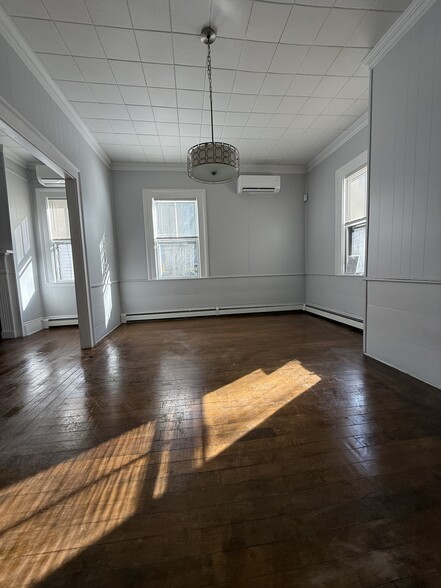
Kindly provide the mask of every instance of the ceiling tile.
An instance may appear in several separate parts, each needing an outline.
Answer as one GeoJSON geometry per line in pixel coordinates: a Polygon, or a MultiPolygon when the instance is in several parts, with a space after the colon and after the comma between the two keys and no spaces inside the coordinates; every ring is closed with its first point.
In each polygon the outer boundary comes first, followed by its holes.
{"type": "Polygon", "coordinates": [[[112,161],[127,161],[128,159],[126,154],[122,145],[106,145],[105,148],[106,153],[108,154],[112,161]]]}
{"type": "Polygon", "coordinates": [[[183,137],[199,137],[201,132],[201,126],[197,124],[179,124],[179,128],[180,136],[183,137]]]}
{"type": "Polygon", "coordinates": [[[173,40],[174,60],[175,64],[205,67],[207,53],[206,52],[205,47],[200,41],[199,36],[193,35],[173,34],[173,40]]]}
{"type": "Polygon", "coordinates": [[[365,91],[369,88],[369,78],[362,78],[352,77],[341,90],[338,95],[339,98],[349,98],[356,99],[360,98],[365,91]]]}
{"type": "Polygon", "coordinates": [[[314,42],[316,45],[333,46],[344,46],[354,30],[360,22],[365,12],[361,10],[332,9],[326,21],[317,36],[314,42]]]}
{"type": "Polygon", "coordinates": [[[109,123],[112,129],[115,133],[128,133],[126,134],[134,133],[135,130],[132,122],[128,120],[110,120],[109,123]]]}
{"type": "MultiPolygon", "coordinates": [[[[213,108],[219,111],[224,111],[228,110],[229,100],[231,95],[226,93],[221,93],[213,92],[213,108]]],[[[204,94],[203,109],[210,110],[210,104],[209,93],[205,92],[204,94]]]]}
{"type": "Polygon", "coordinates": [[[136,133],[141,134],[139,135],[146,134],[152,135],[157,133],[156,123],[152,121],[144,122],[146,121],[133,121],[133,125],[136,133]]]}
{"type": "Polygon", "coordinates": [[[326,47],[312,46],[309,50],[299,70],[299,73],[308,74],[325,74],[341,49],[334,47],[326,47]]]}
{"type": "Polygon", "coordinates": [[[270,73],[266,75],[262,88],[260,92],[261,95],[278,95],[282,96],[285,95],[292,82],[293,77],[292,75],[278,74],[272,74],[270,73]]]}
{"type": "Polygon", "coordinates": [[[247,124],[250,126],[262,127],[266,127],[270,123],[272,116],[271,114],[251,113],[247,124]]]}
{"type": "Polygon", "coordinates": [[[58,22],[57,27],[63,39],[72,55],[76,56],[93,57],[105,57],[101,44],[94,27],[90,25],[70,23],[58,22]]]}
{"type": "Polygon", "coordinates": [[[256,100],[256,95],[238,94],[232,94],[229,103],[228,110],[234,112],[250,112],[253,108],[253,106],[256,100]]]}
{"type": "Polygon", "coordinates": [[[198,109],[178,109],[178,117],[180,123],[193,123],[200,124],[202,119],[202,111],[198,109]]]}
{"type": "Polygon", "coordinates": [[[109,60],[109,63],[115,77],[117,83],[123,85],[128,85],[145,86],[145,80],[141,64],[139,62],[113,61],[109,60]]]}
{"type": "Polygon", "coordinates": [[[338,55],[326,73],[329,75],[348,76],[352,76],[360,65],[368,50],[356,48],[343,48],[338,55]]]}
{"type": "Polygon", "coordinates": [[[113,133],[107,133],[95,132],[94,135],[97,141],[101,144],[114,144],[119,142],[117,136],[113,133]]]}
{"type": "Polygon", "coordinates": [[[341,117],[338,115],[322,115],[317,117],[315,121],[312,123],[311,128],[317,128],[328,129],[330,128],[337,123],[337,122],[341,117]]]}
{"type": "Polygon", "coordinates": [[[180,89],[200,90],[204,90],[205,82],[205,78],[206,72],[205,68],[199,67],[175,66],[176,83],[176,87],[180,89]]]}
{"type": "Polygon", "coordinates": [[[170,7],[172,26],[173,32],[200,34],[201,29],[210,22],[210,5],[211,3],[206,0],[185,0],[185,3],[181,0],[170,0],[170,7]]]}
{"type": "MultiPolygon", "coordinates": [[[[140,135],[138,136],[140,144],[144,146],[158,146],[160,145],[159,138],[157,135],[153,135],[143,134],[145,135],[140,135]]],[[[155,134],[156,132],[156,124],[155,126],[155,134]]]]}
{"type": "Polygon", "coordinates": [[[293,76],[293,79],[291,84],[287,91],[287,95],[300,96],[311,96],[314,90],[322,79],[322,76],[310,75],[304,75],[298,74],[293,76]]]}
{"type": "Polygon", "coordinates": [[[373,47],[376,43],[391,26],[395,21],[399,15],[398,13],[379,11],[369,11],[364,17],[349,39],[347,44],[353,47],[373,47]]]}
{"type": "Polygon", "coordinates": [[[369,101],[365,99],[359,99],[354,102],[344,113],[346,115],[354,115],[358,117],[368,111],[369,103],[369,101]]]}
{"type": "Polygon", "coordinates": [[[286,45],[280,44],[277,48],[270,67],[270,72],[277,73],[296,73],[305,58],[309,48],[308,46],[298,45],[286,45]]]}
{"type": "Polygon", "coordinates": [[[149,88],[149,92],[152,105],[168,107],[177,107],[176,96],[176,90],[172,89],[156,88],[149,88]]]}
{"type": "Polygon", "coordinates": [[[264,130],[263,136],[262,134],[262,139],[280,139],[284,133],[285,129],[279,127],[271,128],[273,127],[269,127],[264,130]]]}
{"type": "Polygon", "coordinates": [[[55,80],[80,81],[84,81],[83,76],[77,65],[72,57],[63,55],[39,54],[41,60],[51,76],[55,80]]]}
{"type": "Polygon", "coordinates": [[[246,71],[265,72],[268,70],[277,45],[274,43],[265,43],[253,41],[245,41],[239,63],[239,69],[246,71]]]}
{"type": "Polygon", "coordinates": [[[330,102],[330,98],[310,97],[306,102],[300,110],[300,114],[313,115],[318,115],[322,113],[325,108],[330,102]]]}
{"type": "Polygon", "coordinates": [[[158,122],[157,125],[158,132],[160,136],[163,135],[178,135],[179,133],[179,125],[176,123],[172,123],[158,122]]]}
{"type": "Polygon", "coordinates": [[[258,94],[265,78],[265,73],[258,73],[238,71],[236,77],[233,88],[234,93],[254,94],[258,94]]]}
{"type": "Polygon", "coordinates": [[[90,89],[92,90],[93,94],[98,102],[104,103],[115,104],[123,104],[123,100],[120,92],[116,84],[89,84],[90,89]]]}
{"type": "Polygon", "coordinates": [[[154,107],[153,109],[155,120],[158,122],[178,122],[178,118],[177,109],[175,108],[158,107],[154,107]]]}
{"type": "Polygon", "coordinates": [[[82,118],[91,118],[102,119],[106,118],[98,103],[94,102],[95,103],[79,102],[72,102],[73,105],[82,118]]]}
{"type": "Polygon", "coordinates": [[[329,8],[306,6],[298,5],[294,6],[281,39],[282,43],[305,44],[312,44],[328,16],[329,12],[329,8]]]}
{"type": "MultiPolygon", "coordinates": [[[[336,0],[334,6],[334,7],[347,8],[370,9],[375,2],[375,0],[336,0]]],[[[385,0],[381,0],[382,3],[385,0]]]]}
{"type": "Polygon", "coordinates": [[[317,116],[315,115],[306,115],[300,114],[296,116],[291,124],[290,128],[293,129],[306,129],[310,127],[312,123],[316,120],[317,116]]]}
{"type": "MultiPolygon", "coordinates": [[[[220,38],[216,40],[216,44],[212,52],[212,62],[213,68],[233,69],[237,69],[243,45],[242,41],[231,39],[220,38]]],[[[205,67],[206,57],[206,53],[205,46],[199,41],[199,45],[202,47],[204,60],[203,64],[205,67]]]]}
{"type": "Polygon", "coordinates": [[[69,52],[54,24],[50,21],[24,18],[13,18],[14,22],[34,51],[38,52],[47,53],[68,54],[69,52]]]}
{"type": "Polygon", "coordinates": [[[115,78],[107,60],[103,59],[77,57],[75,61],[85,80],[89,82],[102,83],[115,83],[115,78]]]}
{"type": "Polygon", "coordinates": [[[27,0],[1,0],[1,3],[9,16],[20,16],[34,18],[49,19],[49,15],[41,0],[32,0],[32,3],[27,0]]]}
{"type": "Polygon", "coordinates": [[[412,0],[375,0],[372,8],[376,10],[385,10],[396,11],[401,12],[407,9],[412,2],[412,0]]]}
{"type": "Polygon", "coordinates": [[[245,127],[242,134],[242,138],[259,139],[261,138],[264,132],[264,127],[252,127],[248,126],[246,127],[245,127]]]}
{"type": "Polygon", "coordinates": [[[336,98],[331,101],[327,107],[323,110],[322,114],[331,115],[340,115],[344,113],[349,107],[353,105],[354,100],[348,99],[340,99],[336,98]]]}
{"type": "MultiPolygon", "coordinates": [[[[244,128],[245,127],[239,126],[225,126],[222,132],[222,136],[224,140],[228,137],[227,142],[229,142],[234,143],[236,139],[238,139],[242,136],[244,128]]],[[[262,128],[262,132],[263,134],[263,130],[262,128]]]]}
{"type": "Polygon", "coordinates": [[[87,102],[92,102],[96,100],[89,87],[87,83],[66,81],[61,81],[57,83],[63,91],[66,96],[69,100],[87,102]]]}
{"type": "Polygon", "coordinates": [[[154,120],[152,108],[148,106],[144,106],[128,105],[127,109],[132,120],[143,121],[152,121],[154,120]]]}
{"type": "Polygon", "coordinates": [[[277,112],[283,114],[298,114],[308,98],[303,97],[294,97],[288,96],[283,98],[278,108],[277,112]]]}
{"type": "Polygon", "coordinates": [[[128,145],[124,145],[124,149],[130,161],[134,161],[135,162],[137,161],[142,162],[146,161],[146,156],[141,146],[128,145]]]}
{"type": "Polygon", "coordinates": [[[171,65],[158,64],[154,64],[144,63],[143,67],[147,84],[152,87],[175,88],[175,76],[174,67],[171,65]]]}
{"type": "Polygon", "coordinates": [[[336,97],[339,92],[345,85],[349,79],[348,77],[336,76],[324,76],[312,93],[312,96],[317,97],[325,97],[332,98],[336,97]]]}
{"type": "Polygon", "coordinates": [[[118,138],[120,143],[124,145],[139,145],[139,140],[137,135],[135,134],[118,134],[118,138]]]}
{"type": "Polygon", "coordinates": [[[161,146],[170,147],[176,146],[180,146],[180,139],[179,135],[171,135],[169,136],[165,136],[161,137],[161,135],[159,138],[161,146]]]}
{"type": "Polygon", "coordinates": [[[248,113],[242,113],[228,112],[226,116],[225,123],[226,125],[237,126],[242,126],[246,125],[247,121],[248,121],[249,115],[248,113]]]}
{"type": "Polygon", "coordinates": [[[258,96],[253,109],[254,112],[267,113],[272,113],[276,112],[282,100],[282,96],[258,96]]]}
{"type": "Polygon", "coordinates": [[[242,0],[234,4],[225,2],[225,0],[212,0],[211,16],[210,21],[217,31],[217,34],[222,37],[244,39],[253,3],[252,0],[242,0]]]}
{"type": "Polygon", "coordinates": [[[139,59],[139,54],[137,45],[134,34],[132,30],[118,28],[104,27],[96,27],[97,32],[103,46],[106,56],[110,59],[118,59],[131,61],[135,61],[139,59]]]}
{"type": "Polygon", "coordinates": [[[149,94],[147,88],[138,86],[124,86],[120,85],[119,88],[125,104],[136,105],[143,105],[147,106],[151,104],[150,103],[149,94]]]}
{"type": "Polygon", "coordinates": [[[202,91],[184,90],[177,90],[177,99],[179,108],[184,108],[197,109],[202,108],[203,104],[203,97],[204,95],[202,91]]]}
{"type": "Polygon", "coordinates": [[[118,104],[107,104],[101,103],[100,106],[104,114],[107,119],[111,119],[120,120],[129,119],[129,115],[126,106],[118,104]]]}
{"type": "Polygon", "coordinates": [[[142,31],[139,30],[135,31],[141,57],[141,60],[145,62],[173,64],[173,57],[172,38],[170,33],[166,33],[153,31],[142,31]]]}
{"type": "Polygon", "coordinates": [[[88,10],[94,24],[97,25],[132,28],[132,24],[126,0],[85,0],[88,10]]]}
{"type": "Polygon", "coordinates": [[[111,133],[114,129],[112,129],[109,123],[109,121],[102,119],[85,119],[84,123],[85,122],[90,130],[93,132],[111,133]]]}
{"type": "Polygon", "coordinates": [[[289,127],[293,121],[294,117],[294,115],[286,114],[274,114],[270,122],[270,126],[273,127],[280,127],[285,128],[285,129],[289,127]]]}
{"type": "Polygon", "coordinates": [[[133,23],[136,28],[149,30],[170,31],[171,29],[170,20],[169,3],[164,0],[128,0],[128,3],[133,23]]]}
{"type": "MultiPolygon", "coordinates": [[[[214,69],[212,74],[213,82],[213,87],[224,93],[228,93],[232,92],[235,78],[237,72],[233,70],[219,69],[214,69]]],[[[208,90],[209,86],[207,76],[205,78],[205,90],[208,90]]]]}
{"type": "MultiPolygon", "coordinates": [[[[214,124],[217,125],[222,125],[225,123],[226,113],[225,111],[215,111],[213,112],[213,116],[214,124]]],[[[208,110],[204,110],[202,114],[202,123],[205,124],[211,124],[210,112],[208,110]]]]}
{"type": "Polygon", "coordinates": [[[279,41],[291,10],[290,6],[286,5],[258,2],[254,2],[251,13],[246,35],[246,39],[262,41],[275,42],[279,41]]]}
{"type": "Polygon", "coordinates": [[[56,20],[63,21],[81,23],[92,23],[87,9],[83,1],[84,0],[43,0],[45,6],[52,20],[56,20]]]}

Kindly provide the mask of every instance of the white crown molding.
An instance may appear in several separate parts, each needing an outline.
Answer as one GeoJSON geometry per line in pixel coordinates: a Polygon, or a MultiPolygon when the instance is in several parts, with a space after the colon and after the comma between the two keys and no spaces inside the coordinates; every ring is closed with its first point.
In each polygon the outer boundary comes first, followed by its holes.
{"type": "Polygon", "coordinates": [[[368,116],[368,112],[366,112],[349,127],[344,131],[309,162],[306,167],[306,171],[309,172],[327,158],[361,130],[368,125],[369,120],[368,116]]]}
{"type": "MultiPolygon", "coordinates": [[[[4,154],[5,159],[7,159],[11,161],[25,170],[28,168],[29,162],[28,162],[23,158],[18,155],[18,154],[11,151],[6,147],[5,147],[3,152],[4,154]]],[[[10,168],[9,171],[13,171],[10,168]]]]}
{"type": "MultiPolygon", "coordinates": [[[[145,163],[141,162],[137,163],[127,162],[112,162],[111,169],[115,171],[139,171],[162,172],[166,171],[171,172],[186,172],[187,168],[185,164],[169,163],[145,163]]],[[[240,167],[241,173],[254,173],[277,174],[304,174],[306,171],[306,167],[302,165],[270,165],[248,164],[240,167]]]]}
{"type": "Polygon", "coordinates": [[[385,56],[431,7],[434,5],[437,0],[414,0],[404,12],[400,16],[364,59],[363,63],[373,69],[385,56]]]}
{"type": "Polygon", "coordinates": [[[52,79],[42,62],[33,51],[30,46],[2,7],[0,5],[0,33],[11,47],[18,55],[55,102],[74,125],[78,131],[94,151],[108,167],[110,164],[110,159],[94,137],[66,97],[58,86],[52,79]]]}

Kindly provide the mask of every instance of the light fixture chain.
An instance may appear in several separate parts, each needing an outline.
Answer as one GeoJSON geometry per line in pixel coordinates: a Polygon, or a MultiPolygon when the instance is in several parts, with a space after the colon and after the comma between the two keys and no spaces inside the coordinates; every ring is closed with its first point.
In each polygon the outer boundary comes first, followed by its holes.
{"type": "Polygon", "coordinates": [[[212,75],[211,54],[211,50],[209,42],[207,45],[207,73],[209,84],[210,109],[211,119],[211,126],[212,142],[214,145],[214,132],[213,113],[212,80],[212,75]]]}

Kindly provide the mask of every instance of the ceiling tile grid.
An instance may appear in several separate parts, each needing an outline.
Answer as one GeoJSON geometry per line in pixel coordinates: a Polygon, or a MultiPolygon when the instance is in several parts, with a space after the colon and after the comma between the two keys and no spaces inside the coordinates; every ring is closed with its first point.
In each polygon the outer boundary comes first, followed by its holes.
{"type": "Polygon", "coordinates": [[[209,23],[217,30],[217,40],[212,48],[215,137],[239,147],[242,163],[305,164],[368,109],[369,84],[368,71],[362,63],[363,58],[409,4],[408,0],[184,0],[0,0],[3,7],[95,137],[112,160],[183,163],[190,145],[211,138],[208,85],[205,68],[206,48],[199,40],[200,30],[209,23]]]}

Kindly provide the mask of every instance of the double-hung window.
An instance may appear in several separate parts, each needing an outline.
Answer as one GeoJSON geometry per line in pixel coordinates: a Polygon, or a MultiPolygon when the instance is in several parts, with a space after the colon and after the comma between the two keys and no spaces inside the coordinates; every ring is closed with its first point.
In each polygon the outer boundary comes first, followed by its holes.
{"type": "Polygon", "coordinates": [[[363,275],[365,271],[366,243],[367,185],[368,171],[366,161],[367,154],[363,153],[359,156],[341,168],[336,173],[336,216],[337,274],[352,275],[363,275]]]}
{"type": "Polygon", "coordinates": [[[144,208],[147,227],[147,251],[149,263],[149,278],[158,280],[171,279],[186,279],[206,277],[205,227],[205,192],[200,190],[166,191],[160,191],[144,190],[144,208]]]}

